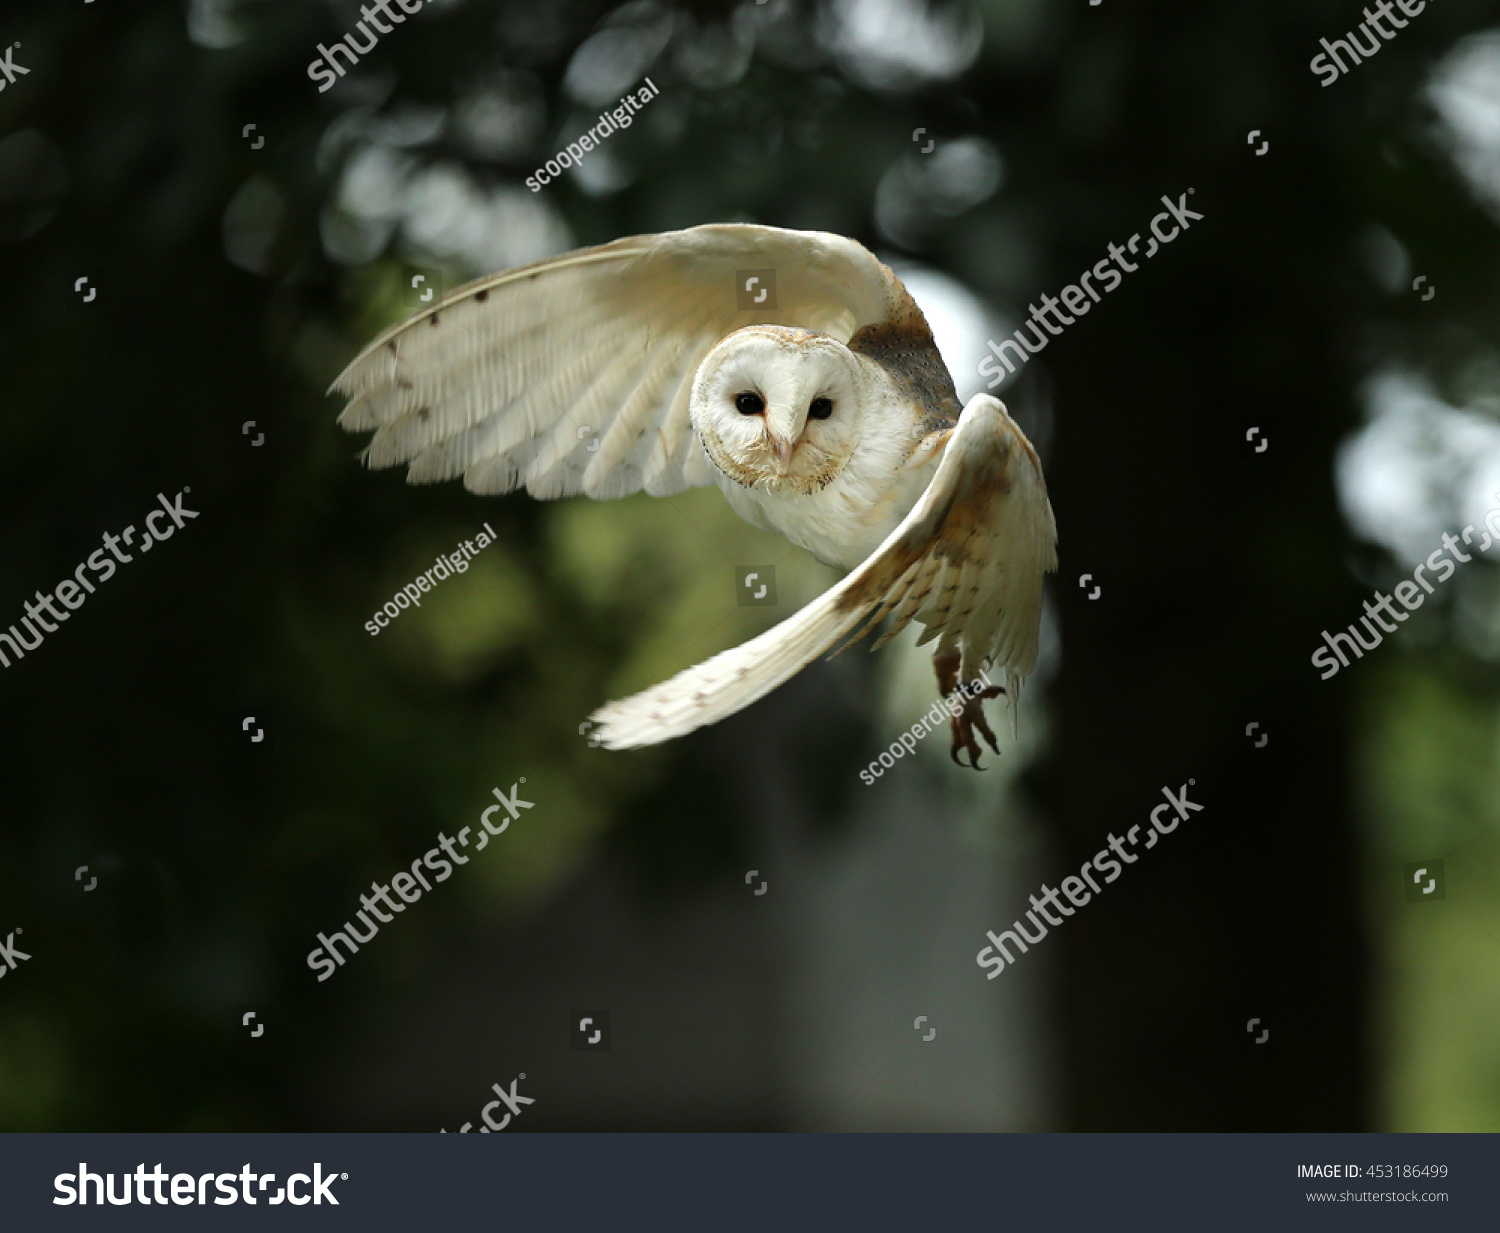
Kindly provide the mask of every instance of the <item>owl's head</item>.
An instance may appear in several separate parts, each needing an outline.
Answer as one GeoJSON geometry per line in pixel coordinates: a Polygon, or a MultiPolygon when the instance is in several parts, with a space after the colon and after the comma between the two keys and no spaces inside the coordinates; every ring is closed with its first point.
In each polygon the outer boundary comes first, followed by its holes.
{"type": "Polygon", "coordinates": [[[713,464],[734,483],[776,491],[811,492],[825,485],[844,467],[859,441],[867,381],[857,358],[842,344],[826,334],[780,326],[751,326],[727,336],[704,358],[695,377],[690,406],[691,421],[713,464]]]}

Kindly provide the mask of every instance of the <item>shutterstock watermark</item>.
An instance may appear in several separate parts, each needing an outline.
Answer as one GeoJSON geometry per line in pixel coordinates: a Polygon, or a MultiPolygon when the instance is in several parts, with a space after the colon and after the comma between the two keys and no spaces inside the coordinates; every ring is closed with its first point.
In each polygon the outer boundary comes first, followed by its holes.
{"type": "Polygon", "coordinates": [[[1096,279],[1107,294],[1122,285],[1124,273],[1136,272],[1140,267],[1127,259],[1127,254],[1148,259],[1190,227],[1190,221],[1205,218],[1187,207],[1187,199],[1195,190],[1191,188],[1174,203],[1167,195],[1160,199],[1167,209],[1151,219],[1149,244],[1143,255],[1138,252],[1140,233],[1132,235],[1124,248],[1112,242],[1108,245],[1109,255],[1080,277],[1078,283],[1063,288],[1058,298],[1042,295],[1042,308],[1028,305],[1032,320],[1028,323],[1035,337],[1030,342],[1021,329],[998,344],[991,339],[987,344],[993,355],[985,356],[978,368],[979,375],[990,378],[986,388],[993,389],[1017,369],[1007,348],[1022,365],[1047,346],[1051,336],[1059,336],[1065,327],[1089,311],[1102,297],[1089,280],[1096,279]],[[1158,228],[1160,221],[1168,221],[1169,228],[1158,228]],[[1003,374],[995,363],[997,359],[1005,366],[1003,374]],[[1075,316],[1070,316],[1062,310],[1064,305],[1075,316]],[[1057,325],[1047,319],[1049,313],[1053,315],[1057,325]]]}
{"type": "Polygon", "coordinates": [[[657,96],[659,90],[648,76],[642,89],[623,97],[615,108],[600,114],[596,124],[556,154],[524,181],[526,185],[533,193],[560,175],[562,170],[582,162],[582,154],[593,149],[616,131],[629,127],[633,122],[635,112],[657,96]]]}
{"type": "Polygon", "coordinates": [[[1390,41],[1410,23],[1395,14],[1397,8],[1409,18],[1419,15],[1426,7],[1426,0],[1380,0],[1374,6],[1374,13],[1369,6],[1362,9],[1366,21],[1347,34],[1347,39],[1335,39],[1331,44],[1327,38],[1320,39],[1324,52],[1314,57],[1309,66],[1310,70],[1322,78],[1321,85],[1326,88],[1363,61],[1378,53],[1383,41],[1390,41]],[[1340,55],[1340,49],[1353,62],[1346,68],[1340,55]],[[1356,31],[1364,34],[1369,43],[1368,47],[1356,37],[1356,31]],[[1387,31],[1380,23],[1388,20],[1393,28],[1387,31]]]}
{"type": "Polygon", "coordinates": [[[986,671],[981,670],[980,678],[972,683],[958,685],[953,692],[940,698],[925,715],[858,774],[867,785],[871,785],[901,758],[914,751],[918,741],[928,735],[940,723],[946,714],[956,718],[961,714],[964,703],[992,685],[986,671]]]}
{"type": "Polygon", "coordinates": [[[61,582],[49,593],[36,592],[36,600],[22,602],[27,615],[19,623],[25,633],[13,623],[7,631],[0,630],[0,666],[11,667],[11,654],[18,659],[40,647],[46,633],[54,632],[96,589],[95,582],[102,584],[116,573],[117,565],[132,562],[137,554],[149,551],[155,543],[164,541],[200,514],[183,506],[183,496],[192,490],[185,487],[171,502],[162,494],[158,494],[159,508],[152,509],[141,521],[145,529],[138,543],[133,543],[137,528],[131,524],[118,536],[105,532],[102,538],[104,547],[94,552],[73,571],[72,578],[61,582]],[[96,575],[94,582],[85,574],[85,568],[96,575]],[[54,600],[70,611],[64,611],[54,606],[54,600]],[[133,546],[135,553],[123,550],[133,546]],[[42,615],[44,609],[51,619],[42,615]]]}
{"type": "Polygon", "coordinates": [[[32,956],[19,950],[15,940],[18,933],[23,931],[18,927],[7,936],[6,942],[0,946],[0,979],[18,967],[18,961],[30,960],[32,956]]]}
{"type": "MultiPolygon", "coordinates": [[[[492,1085],[492,1089],[499,1099],[490,1102],[481,1110],[481,1118],[484,1123],[479,1129],[479,1133],[486,1133],[503,1131],[511,1121],[512,1116],[519,1116],[522,1111],[521,1106],[535,1103],[535,1099],[520,1096],[517,1091],[519,1080],[526,1077],[523,1071],[517,1078],[512,1080],[508,1091],[498,1083],[492,1085]],[[509,1110],[503,1115],[498,1123],[490,1119],[491,1110],[499,1109],[502,1105],[509,1110]]],[[[465,1122],[458,1133],[467,1133],[473,1128],[473,1122],[465,1122]]],[[[447,1133],[445,1127],[439,1133],[447,1133]]]]}
{"type": "Polygon", "coordinates": [[[348,1179],[348,1173],[323,1172],[321,1162],[315,1162],[312,1174],[292,1173],[284,1185],[267,1194],[266,1189],[276,1181],[275,1173],[257,1174],[247,1162],[239,1173],[167,1174],[159,1161],[149,1174],[142,1163],[132,1172],[121,1173],[121,1197],[115,1197],[115,1174],[91,1173],[86,1162],[81,1162],[76,1173],[63,1172],[55,1176],[53,1205],[88,1205],[91,1187],[95,1205],[123,1206],[135,1202],[145,1205],[207,1205],[210,1183],[217,1192],[211,1201],[216,1205],[232,1205],[239,1201],[252,1206],[262,1199],[270,1206],[286,1202],[300,1206],[308,1203],[340,1205],[332,1190],[333,1182],[348,1179]],[[170,1198],[164,1188],[170,1188],[170,1198]]]}
{"type": "MultiPolygon", "coordinates": [[[[319,982],[326,980],[347,961],[335,945],[341,941],[351,957],[375,938],[380,924],[392,922],[395,913],[402,912],[434,888],[423,872],[424,867],[434,874],[433,881],[440,884],[452,875],[454,864],[466,864],[471,857],[459,854],[457,848],[468,846],[471,827],[464,827],[454,839],[439,832],[438,845],[412,862],[409,873],[404,870],[391,878],[389,884],[372,883],[372,893],[359,896],[363,908],[354,918],[363,924],[366,931],[363,936],[350,920],[330,937],[319,932],[320,945],[307,955],[307,965],[315,971],[320,971],[319,982]],[[390,912],[383,912],[377,903],[383,903],[390,912]],[[392,889],[403,903],[391,898],[392,889]]],[[[475,851],[482,851],[492,836],[501,836],[522,809],[531,809],[534,803],[518,799],[518,783],[513,785],[508,795],[495,788],[492,793],[500,803],[486,808],[480,818],[482,828],[475,851]],[[509,816],[496,827],[490,820],[502,806],[509,816]]]]}
{"type": "Polygon", "coordinates": [[[363,20],[355,26],[367,42],[363,45],[350,33],[330,47],[318,44],[319,58],[308,64],[307,75],[316,82],[320,82],[318,92],[324,92],[333,86],[347,70],[337,61],[338,54],[347,59],[349,68],[356,67],[362,55],[367,55],[375,49],[379,35],[391,33],[396,24],[403,24],[407,18],[391,6],[398,4],[405,14],[414,15],[421,11],[425,0],[378,0],[374,3],[362,6],[360,10],[363,20]],[[381,19],[382,14],[393,25],[384,24],[381,19]]]}
{"type": "Polygon", "coordinates": [[[17,42],[6,47],[0,57],[0,91],[4,90],[8,84],[13,84],[20,76],[29,75],[30,70],[15,63],[13,58],[16,49],[21,45],[17,42]]]}
{"type": "MultiPolygon", "coordinates": [[[[987,930],[990,944],[976,955],[976,964],[991,969],[985,979],[994,980],[1007,964],[1014,965],[1016,958],[1007,951],[1007,939],[1022,955],[1048,935],[1048,925],[1056,927],[1103,890],[1093,877],[1094,870],[1101,874],[1106,885],[1118,879],[1125,864],[1133,864],[1140,858],[1126,850],[1134,846],[1142,826],[1131,827],[1123,841],[1110,832],[1107,846],[1082,864],[1078,874],[1063,878],[1060,883],[1061,893],[1073,906],[1063,905],[1058,890],[1043,884],[1041,895],[1030,895],[1031,910],[1024,915],[1036,931],[1034,937],[1019,918],[1011,928],[999,934],[987,930]],[[1048,911],[1049,905],[1062,914],[1059,918],[1048,911]]],[[[1193,812],[1200,811],[1205,807],[1188,800],[1188,788],[1196,783],[1191,779],[1174,794],[1168,787],[1161,788],[1167,802],[1152,809],[1144,851],[1153,848],[1160,837],[1172,831],[1193,812]],[[1176,814],[1169,823],[1162,821],[1160,816],[1170,810],[1176,814]]]]}
{"type": "MultiPolygon", "coordinates": [[[[1394,633],[1436,588],[1423,574],[1430,570],[1438,583],[1444,582],[1456,572],[1456,563],[1467,563],[1474,558],[1459,547],[1459,539],[1449,532],[1442,536],[1443,546],[1433,551],[1424,562],[1415,567],[1411,580],[1404,580],[1393,587],[1394,597],[1407,611],[1397,610],[1392,603],[1392,596],[1376,591],[1374,601],[1366,600],[1363,604],[1366,615],[1343,632],[1322,631],[1325,645],[1318,648],[1311,657],[1312,666],[1325,669],[1319,679],[1328,680],[1351,663],[1340,643],[1345,644],[1357,660],[1380,645],[1385,633],[1394,633]],[[1360,631],[1361,625],[1372,638],[1370,643],[1365,643],[1360,631]],[[1383,615],[1393,618],[1397,624],[1388,624],[1383,615]],[[1452,559],[1443,556],[1445,548],[1452,559]]],[[[1487,511],[1477,553],[1485,553],[1500,539],[1500,504],[1487,511]]],[[[1472,546],[1475,528],[1471,523],[1462,530],[1462,543],[1472,546]]],[[[1500,503],[1500,491],[1494,497],[1500,503]]]]}

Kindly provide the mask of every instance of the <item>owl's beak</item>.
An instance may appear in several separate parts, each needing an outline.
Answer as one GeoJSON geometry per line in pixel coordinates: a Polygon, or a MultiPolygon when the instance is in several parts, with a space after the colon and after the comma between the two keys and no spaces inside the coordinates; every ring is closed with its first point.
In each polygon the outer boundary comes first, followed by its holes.
{"type": "Polygon", "coordinates": [[[782,439],[767,431],[767,438],[772,447],[781,472],[785,473],[789,471],[796,443],[782,439]]]}

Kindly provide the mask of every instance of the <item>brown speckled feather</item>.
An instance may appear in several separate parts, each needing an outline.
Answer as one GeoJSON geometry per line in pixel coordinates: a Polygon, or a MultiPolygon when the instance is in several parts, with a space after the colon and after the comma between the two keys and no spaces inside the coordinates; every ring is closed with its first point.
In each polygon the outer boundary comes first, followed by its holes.
{"type": "Polygon", "coordinates": [[[835,587],[764,634],[712,658],[641,694],[606,706],[594,715],[605,747],[624,748],[676,737],[746,707],[846,639],[861,637],[894,606],[917,596],[910,612],[902,605],[901,620],[915,619],[924,626],[923,641],[941,637],[943,647],[962,646],[961,679],[974,680],[986,665],[1003,670],[1013,707],[1023,678],[1034,667],[1044,574],[1056,568],[1056,528],[1041,471],[1033,449],[997,400],[981,393],[964,408],[931,484],[915,507],[873,555],[835,587]]]}

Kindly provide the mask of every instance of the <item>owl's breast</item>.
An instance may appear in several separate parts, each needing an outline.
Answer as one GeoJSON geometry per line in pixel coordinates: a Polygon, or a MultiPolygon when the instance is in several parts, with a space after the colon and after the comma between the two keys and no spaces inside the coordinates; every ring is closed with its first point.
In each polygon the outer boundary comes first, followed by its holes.
{"type": "Polygon", "coordinates": [[[939,448],[923,461],[914,464],[903,443],[887,441],[858,447],[847,463],[823,486],[804,491],[747,487],[722,478],[718,484],[733,508],[750,523],[779,533],[827,564],[850,569],[862,563],[906,517],[930,482],[942,453],[939,448]]]}

